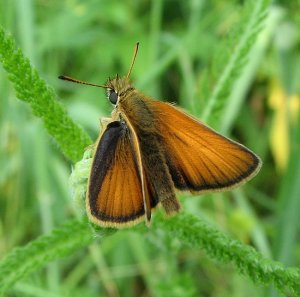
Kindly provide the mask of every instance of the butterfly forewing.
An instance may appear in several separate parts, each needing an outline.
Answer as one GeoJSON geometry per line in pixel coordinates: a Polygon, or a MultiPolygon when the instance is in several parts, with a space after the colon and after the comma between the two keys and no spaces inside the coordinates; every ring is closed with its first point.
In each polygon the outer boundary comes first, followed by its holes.
{"type": "MultiPolygon", "coordinates": [[[[130,138],[130,132],[124,124],[118,121],[114,121],[108,125],[100,139],[96,149],[89,181],[89,188],[87,196],[87,209],[92,221],[103,226],[120,227],[136,223],[142,219],[145,213],[142,189],[141,182],[134,150],[130,138]]],[[[148,198],[151,193],[146,192],[148,198]]]]}
{"type": "Polygon", "coordinates": [[[196,192],[216,191],[231,188],[244,182],[256,174],[261,165],[260,159],[252,152],[243,146],[222,136],[198,121],[171,105],[156,101],[153,105],[159,116],[157,119],[158,125],[165,149],[165,153],[167,162],[175,187],[181,190],[190,190],[196,192]]]}

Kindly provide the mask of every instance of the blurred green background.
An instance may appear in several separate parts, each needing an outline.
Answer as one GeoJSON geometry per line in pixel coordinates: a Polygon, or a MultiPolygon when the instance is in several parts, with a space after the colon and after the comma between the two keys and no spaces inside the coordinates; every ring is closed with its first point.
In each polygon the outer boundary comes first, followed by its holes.
{"type": "MultiPolygon", "coordinates": [[[[231,55],[232,43],[225,47],[228,33],[235,30],[235,25],[242,22],[241,7],[244,1],[166,0],[84,1],[0,0],[0,24],[13,35],[19,45],[45,80],[52,85],[73,119],[83,127],[95,141],[99,132],[99,118],[110,114],[112,108],[102,90],[63,82],[56,78],[62,74],[101,84],[116,74],[125,75],[130,64],[135,43],[140,41],[140,48],[131,78],[137,88],[151,97],[176,103],[200,118],[207,99],[204,95],[211,93],[218,78],[209,78],[218,57],[225,66],[224,56],[218,56],[221,44],[231,55]],[[204,72],[209,81],[203,88],[204,72]]],[[[300,258],[299,228],[300,224],[300,26],[300,1],[274,1],[270,8],[268,18],[251,52],[250,58],[235,84],[217,121],[210,119],[210,123],[221,132],[249,147],[261,157],[264,163],[262,170],[256,178],[241,188],[228,193],[189,198],[189,195],[180,195],[184,211],[193,213],[247,244],[252,245],[265,256],[278,260],[290,266],[299,266],[300,258]]],[[[148,235],[146,241],[141,234],[122,231],[67,258],[49,265],[16,285],[9,296],[262,296],[277,296],[272,289],[257,287],[231,267],[211,261],[202,251],[182,247],[178,241],[166,241],[163,231],[148,235]]],[[[72,200],[69,181],[72,165],[62,154],[46,132],[41,121],[35,118],[26,104],[18,100],[4,70],[0,66],[0,257],[60,225],[76,214],[76,204],[72,200]]]]}

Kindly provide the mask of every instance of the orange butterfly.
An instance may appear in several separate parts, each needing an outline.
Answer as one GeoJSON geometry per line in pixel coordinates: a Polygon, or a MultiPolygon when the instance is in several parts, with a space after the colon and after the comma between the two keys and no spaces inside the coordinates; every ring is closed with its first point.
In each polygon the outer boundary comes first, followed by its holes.
{"type": "Polygon", "coordinates": [[[90,175],[86,201],[88,215],[92,222],[103,227],[109,227],[122,228],[136,224],[144,218],[150,223],[152,210],[160,203],[167,214],[179,212],[180,206],[175,194],[175,189],[182,190],[188,190],[194,193],[201,193],[227,190],[242,184],[256,175],[261,166],[261,161],[254,153],[244,146],[221,135],[181,110],[170,104],[152,100],[137,90],[130,84],[129,79],[138,49],[137,43],[130,69],[126,77],[117,77],[108,81],[106,85],[96,85],[60,75],[61,79],[83,84],[106,88],[109,100],[114,106],[111,118],[102,121],[104,128],[97,142],[90,175]]]}

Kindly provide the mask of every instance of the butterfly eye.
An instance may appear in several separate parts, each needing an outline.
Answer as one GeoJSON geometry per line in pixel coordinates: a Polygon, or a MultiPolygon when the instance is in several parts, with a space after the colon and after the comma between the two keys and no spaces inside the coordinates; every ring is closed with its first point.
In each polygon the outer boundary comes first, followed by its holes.
{"type": "Polygon", "coordinates": [[[109,90],[109,92],[108,97],[111,103],[115,105],[117,102],[118,98],[118,94],[113,90],[109,90]]]}

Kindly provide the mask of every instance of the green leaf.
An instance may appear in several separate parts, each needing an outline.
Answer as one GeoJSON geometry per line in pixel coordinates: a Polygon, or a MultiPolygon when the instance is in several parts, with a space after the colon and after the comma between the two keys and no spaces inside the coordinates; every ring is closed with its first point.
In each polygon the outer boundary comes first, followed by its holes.
{"type": "Polygon", "coordinates": [[[260,0],[256,1],[247,1],[244,8],[243,8],[239,23],[235,24],[234,30],[230,32],[228,38],[223,41],[218,48],[212,67],[212,71],[208,71],[203,74],[204,78],[202,82],[202,89],[200,93],[203,98],[209,98],[205,103],[205,107],[201,116],[201,119],[205,122],[210,121],[215,125],[219,124],[221,112],[229,99],[231,92],[241,73],[247,64],[250,54],[267,14],[270,2],[269,0],[260,0]],[[217,77],[212,93],[208,94],[209,89],[206,86],[211,85],[217,77]]]}
{"type": "MultiPolygon", "coordinates": [[[[154,221],[150,229],[141,224],[131,229],[142,234],[146,232],[154,232],[157,230],[163,230],[168,237],[178,239],[182,245],[186,245],[194,249],[202,249],[213,259],[225,263],[230,263],[243,274],[249,277],[255,284],[273,285],[280,291],[285,293],[291,292],[300,297],[300,274],[298,269],[294,268],[286,268],[280,263],[271,260],[264,257],[253,248],[244,244],[225,235],[221,232],[197,218],[189,214],[181,214],[167,219],[160,215],[154,216],[154,221]]],[[[91,243],[94,239],[95,235],[86,220],[80,222],[75,220],[68,223],[59,229],[54,230],[51,235],[44,235],[22,248],[16,248],[0,262],[0,293],[4,294],[16,282],[30,273],[42,267],[51,261],[73,253],[77,250],[91,243]]],[[[117,231],[113,229],[95,227],[95,231],[102,240],[117,231]]]]}
{"type": "Polygon", "coordinates": [[[59,229],[53,230],[51,234],[42,236],[24,247],[20,248],[16,248],[3,259],[0,263],[0,294],[4,294],[7,290],[9,288],[18,281],[30,273],[42,267],[47,263],[55,259],[63,257],[76,251],[92,242],[94,239],[90,228],[88,222],[69,221],[69,222],[59,229]]]}
{"type": "Polygon", "coordinates": [[[9,79],[13,84],[18,98],[25,102],[29,103],[34,114],[43,120],[45,126],[49,133],[55,140],[67,157],[74,162],[78,161],[82,156],[85,147],[91,144],[91,140],[84,130],[74,123],[67,113],[64,107],[56,100],[56,96],[54,91],[44,80],[39,77],[38,73],[30,64],[29,60],[25,58],[21,50],[17,48],[12,37],[6,34],[0,26],[0,61],[8,74],[9,79]]]}

